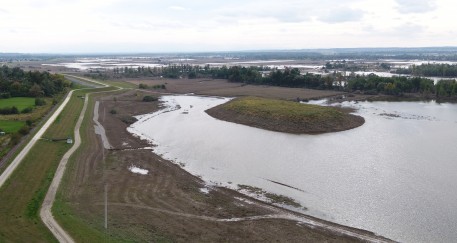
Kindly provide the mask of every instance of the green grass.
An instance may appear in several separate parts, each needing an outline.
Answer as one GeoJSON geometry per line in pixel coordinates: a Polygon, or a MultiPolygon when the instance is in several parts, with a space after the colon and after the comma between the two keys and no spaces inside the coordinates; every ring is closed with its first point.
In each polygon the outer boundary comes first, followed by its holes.
{"type": "Polygon", "coordinates": [[[344,113],[334,108],[315,105],[303,104],[296,102],[280,100],[252,97],[246,97],[233,100],[221,106],[225,109],[231,110],[243,115],[253,116],[261,118],[297,122],[316,120],[338,119],[343,117],[344,113]]]}
{"type": "Polygon", "coordinates": [[[8,133],[13,133],[19,131],[25,124],[25,122],[23,121],[16,121],[0,120],[0,129],[5,132],[8,133]]]}
{"type": "MultiPolygon", "coordinates": [[[[61,157],[70,148],[70,144],[40,140],[35,145],[0,190],[0,241],[25,242],[55,242],[56,240],[40,220],[38,213],[41,203],[52,180],[53,176],[61,157]]],[[[56,124],[52,124],[45,136],[48,136],[49,132],[65,130],[69,127],[74,127],[74,120],[82,106],[82,102],[80,99],[72,98],[63,112],[66,122],[56,124]]]]}
{"type": "MultiPolygon", "coordinates": [[[[25,146],[35,134],[44,123],[45,122],[42,118],[47,114],[52,107],[52,103],[53,99],[61,101],[57,105],[58,107],[63,100],[63,98],[67,93],[63,93],[54,98],[45,98],[47,104],[43,106],[37,106],[32,113],[23,114],[5,115],[0,115],[0,127],[2,122],[6,122],[10,121],[17,122],[24,122],[28,120],[35,122],[36,129],[31,132],[25,139],[24,143],[20,146],[8,161],[0,167],[0,173],[3,173],[7,166],[11,163],[14,158],[25,146]]],[[[0,146],[0,159],[9,152],[12,147],[11,145],[5,145],[12,136],[7,134],[7,135],[0,138],[0,144],[5,146],[0,146]]]]}
{"type": "Polygon", "coordinates": [[[21,111],[26,108],[29,107],[35,107],[35,98],[27,97],[13,97],[15,98],[1,99],[0,100],[0,108],[3,108],[15,106],[17,107],[19,111],[21,111]]]}
{"type": "MultiPolygon", "coordinates": [[[[56,240],[39,218],[39,209],[48,188],[51,182],[59,162],[63,155],[71,146],[63,142],[54,142],[40,140],[35,145],[14,172],[6,183],[0,189],[0,242],[56,242],[56,240]]],[[[87,92],[93,92],[93,90],[86,90],[82,91],[76,91],[62,113],[60,122],[53,123],[43,137],[64,136],[74,129],[78,117],[83,106],[84,100],[76,97],[79,95],[83,95],[87,92]]]]}

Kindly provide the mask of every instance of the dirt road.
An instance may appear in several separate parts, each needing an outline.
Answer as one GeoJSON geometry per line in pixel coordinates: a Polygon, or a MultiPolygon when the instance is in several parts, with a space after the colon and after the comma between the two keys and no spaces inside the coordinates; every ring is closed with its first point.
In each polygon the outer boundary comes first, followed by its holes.
{"type": "Polygon", "coordinates": [[[55,199],[56,193],[60,183],[65,171],[68,160],[73,153],[78,149],[81,143],[81,137],[79,132],[88,104],[88,94],[86,94],[83,108],[81,112],[74,130],[75,137],[74,141],[74,145],[67,151],[60,162],[51,184],[42,205],[40,212],[40,216],[42,220],[59,242],[74,242],[70,235],[57,223],[52,214],[51,209],[55,199]]]}
{"type": "MultiPolygon", "coordinates": [[[[86,94],[85,97],[84,105],[74,129],[74,144],[64,155],[60,162],[55,174],[52,182],[49,188],[42,205],[40,212],[40,217],[44,223],[57,239],[60,242],[75,242],[72,238],[58,223],[54,218],[51,210],[55,199],[56,193],[60,184],[66,168],[69,159],[74,152],[78,149],[81,144],[80,128],[86,112],[88,104],[89,98],[89,94],[86,94]]],[[[96,82],[104,87],[110,87],[104,84],[96,82]]],[[[92,82],[90,79],[86,81],[92,82]]]]}

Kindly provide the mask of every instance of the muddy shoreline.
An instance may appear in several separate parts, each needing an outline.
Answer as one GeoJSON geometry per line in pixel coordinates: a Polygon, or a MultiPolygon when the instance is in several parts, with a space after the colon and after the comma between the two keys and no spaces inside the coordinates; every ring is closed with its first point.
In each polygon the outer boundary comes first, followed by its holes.
{"type": "MultiPolygon", "coordinates": [[[[188,241],[192,242],[199,241],[254,241],[323,242],[350,242],[371,241],[384,242],[389,240],[369,232],[340,225],[291,211],[247,196],[237,191],[215,186],[209,187],[199,178],[189,173],[185,169],[171,161],[166,160],[146,149],[139,149],[152,146],[127,132],[128,124],[122,121],[124,116],[134,116],[153,112],[159,110],[162,106],[157,102],[141,102],[142,91],[130,91],[123,94],[114,96],[107,96],[100,99],[100,122],[104,127],[109,141],[113,148],[107,155],[111,160],[109,170],[104,172],[112,188],[118,188],[115,194],[121,194],[111,199],[112,209],[112,217],[119,218],[119,233],[124,231],[120,219],[129,215],[129,221],[136,222],[137,226],[132,226],[128,231],[140,232],[151,237],[151,231],[178,242],[188,241]],[[143,176],[132,173],[124,168],[131,164],[149,170],[150,174],[143,176]],[[147,192],[145,196],[136,194],[137,190],[147,192]],[[116,109],[116,114],[109,113],[112,109],[116,109]],[[127,196],[133,193],[137,196],[133,198],[127,196]],[[188,228],[183,231],[184,224],[188,228]],[[206,188],[206,192],[201,189],[206,188]]],[[[95,211],[97,205],[85,205],[95,211]]]]}

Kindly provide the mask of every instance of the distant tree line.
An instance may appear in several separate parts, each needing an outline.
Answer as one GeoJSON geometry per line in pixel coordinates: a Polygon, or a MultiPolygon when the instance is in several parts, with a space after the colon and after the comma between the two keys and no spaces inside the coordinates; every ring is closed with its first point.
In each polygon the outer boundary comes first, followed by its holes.
{"type": "Polygon", "coordinates": [[[408,68],[400,68],[396,70],[397,75],[398,74],[404,74],[417,76],[434,77],[457,77],[457,65],[455,64],[452,65],[448,64],[423,64],[421,65],[414,65],[408,68]]]}
{"type": "Polygon", "coordinates": [[[443,80],[434,85],[434,80],[418,77],[380,77],[374,74],[366,75],[356,75],[353,73],[348,76],[344,76],[339,72],[335,72],[323,75],[308,73],[301,74],[299,69],[293,68],[286,68],[285,70],[273,69],[266,67],[253,67],[233,66],[229,67],[225,66],[219,67],[184,65],[174,65],[167,67],[159,67],[119,68],[105,73],[99,72],[94,74],[103,78],[122,77],[153,77],[176,78],[202,78],[225,79],[234,82],[249,84],[316,89],[325,90],[335,90],[351,92],[360,91],[366,94],[377,94],[400,95],[407,93],[413,93],[423,95],[428,97],[435,96],[439,98],[457,98],[457,85],[455,80],[443,80]]]}
{"type": "Polygon", "coordinates": [[[5,65],[0,68],[0,98],[19,97],[51,97],[63,91],[68,87],[71,86],[71,82],[66,80],[63,75],[55,74],[51,74],[47,72],[29,71],[27,72],[18,67],[11,68],[5,65]]]}

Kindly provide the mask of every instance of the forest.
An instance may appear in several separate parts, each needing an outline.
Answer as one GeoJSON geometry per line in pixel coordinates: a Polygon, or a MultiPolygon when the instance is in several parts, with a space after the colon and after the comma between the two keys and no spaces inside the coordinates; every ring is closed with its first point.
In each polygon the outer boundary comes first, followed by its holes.
{"type": "Polygon", "coordinates": [[[415,65],[414,65],[408,68],[400,68],[395,71],[395,73],[400,74],[404,74],[417,76],[434,77],[457,77],[457,65],[455,64],[452,65],[448,64],[433,64],[427,63],[429,64],[415,65]]]}
{"type": "Polygon", "coordinates": [[[133,68],[119,68],[106,72],[99,72],[88,74],[88,76],[101,79],[116,78],[161,77],[166,78],[190,78],[188,79],[201,78],[226,79],[232,82],[238,82],[247,84],[268,85],[275,86],[346,91],[349,92],[360,91],[366,94],[383,94],[401,96],[407,93],[412,93],[430,97],[434,96],[443,99],[453,99],[457,98],[457,85],[455,80],[443,80],[435,84],[433,80],[420,77],[406,77],[402,76],[386,77],[380,77],[374,74],[366,75],[357,75],[352,73],[347,76],[342,75],[340,72],[335,72],[324,75],[305,73],[301,73],[299,69],[293,68],[286,68],[285,70],[273,69],[266,67],[249,67],[235,66],[229,67],[225,66],[219,67],[183,65],[172,65],[174,66],[164,67],[147,68],[143,67],[133,68]]]}
{"type": "Polygon", "coordinates": [[[18,67],[11,68],[5,65],[0,68],[0,98],[21,97],[51,97],[64,91],[66,88],[71,86],[71,82],[65,79],[64,75],[52,74],[48,72],[26,71],[18,67]]]}

